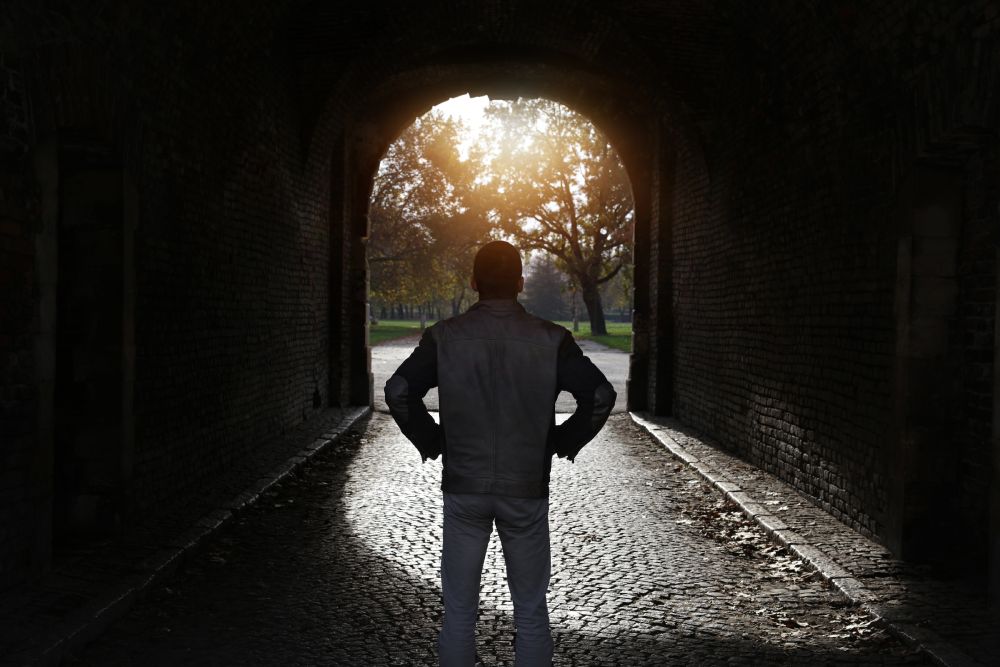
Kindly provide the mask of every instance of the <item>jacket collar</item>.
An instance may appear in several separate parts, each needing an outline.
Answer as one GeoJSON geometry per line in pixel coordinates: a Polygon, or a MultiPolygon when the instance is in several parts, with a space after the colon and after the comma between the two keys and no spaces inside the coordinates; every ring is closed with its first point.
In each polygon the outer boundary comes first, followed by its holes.
{"type": "Polygon", "coordinates": [[[485,300],[480,300],[469,308],[469,312],[480,309],[499,315],[525,312],[524,307],[515,299],[487,299],[485,300]]]}

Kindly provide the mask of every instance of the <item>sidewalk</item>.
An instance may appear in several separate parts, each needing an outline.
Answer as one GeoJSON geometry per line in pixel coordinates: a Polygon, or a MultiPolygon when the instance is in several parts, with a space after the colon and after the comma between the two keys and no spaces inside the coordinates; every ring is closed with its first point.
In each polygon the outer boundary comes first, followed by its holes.
{"type": "Polygon", "coordinates": [[[828,582],[855,603],[883,620],[889,630],[905,641],[920,648],[939,664],[953,666],[1000,665],[1000,622],[988,611],[985,591],[966,589],[960,582],[930,579],[920,568],[894,559],[887,549],[857,533],[829,515],[788,484],[742,460],[673,419],[632,413],[632,417],[678,459],[683,460],[740,507],[775,539],[816,570],[828,582]]]}
{"type": "Polygon", "coordinates": [[[341,434],[370,412],[367,408],[330,409],[317,418],[254,449],[222,478],[213,478],[211,486],[193,502],[161,513],[121,540],[90,545],[88,549],[62,557],[53,570],[40,581],[5,592],[0,602],[0,665],[53,665],[94,638],[131,607],[150,587],[171,572],[209,536],[231,521],[240,511],[255,503],[261,494],[296,470],[300,465],[335,442],[341,434]]]}

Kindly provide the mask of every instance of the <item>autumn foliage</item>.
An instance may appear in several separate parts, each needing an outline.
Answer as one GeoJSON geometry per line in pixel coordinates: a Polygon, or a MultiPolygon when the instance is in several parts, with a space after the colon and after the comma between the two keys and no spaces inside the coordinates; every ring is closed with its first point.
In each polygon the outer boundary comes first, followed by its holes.
{"type": "Polygon", "coordinates": [[[479,135],[471,138],[459,122],[433,110],[418,119],[390,146],[374,183],[369,215],[370,233],[368,244],[372,300],[385,304],[449,304],[454,315],[474,296],[467,287],[475,249],[490,239],[504,238],[526,251],[541,251],[549,256],[583,298],[594,334],[606,332],[600,287],[629,266],[633,219],[631,189],[623,165],[605,137],[587,119],[559,104],[543,99],[520,99],[514,102],[494,101],[486,110],[486,121],[479,135]]]}

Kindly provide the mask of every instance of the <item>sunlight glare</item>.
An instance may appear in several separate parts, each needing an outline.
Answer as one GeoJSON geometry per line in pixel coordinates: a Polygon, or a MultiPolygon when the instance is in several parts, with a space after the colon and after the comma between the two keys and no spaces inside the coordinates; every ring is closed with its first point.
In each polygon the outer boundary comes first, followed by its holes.
{"type": "Polygon", "coordinates": [[[477,137],[481,132],[485,123],[485,109],[491,104],[488,96],[471,97],[467,94],[449,99],[440,103],[431,109],[462,123],[463,127],[462,139],[457,147],[462,160],[468,159],[469,150],[477,137]]]}

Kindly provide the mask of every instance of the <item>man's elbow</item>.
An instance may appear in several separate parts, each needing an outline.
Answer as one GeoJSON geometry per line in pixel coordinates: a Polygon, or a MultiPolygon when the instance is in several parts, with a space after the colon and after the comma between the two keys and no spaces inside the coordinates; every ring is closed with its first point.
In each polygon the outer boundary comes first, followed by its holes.
{"type": "Polygon", "coordinates": [[[407,380],[399,374],[393,374],[386,383],[385,388],[385,399],[390,411],[396,419],[402,423],[406,423],[408,416],[408,402],[409,388],[407,380]]]}
{"type": "Polygon", "coordinates": [[[597,387],[594,393],[594,398],[593,413],[595,424],[599,428],[609,416],[616,402],[617,394],[610,383],[606,382],[597,387]]]}

